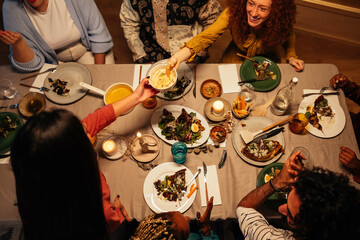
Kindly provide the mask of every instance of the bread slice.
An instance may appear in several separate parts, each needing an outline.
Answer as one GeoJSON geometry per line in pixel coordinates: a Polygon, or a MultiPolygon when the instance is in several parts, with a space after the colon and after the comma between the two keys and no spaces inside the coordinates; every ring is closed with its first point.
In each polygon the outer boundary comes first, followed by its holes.
{"type": "Polygon", "coordinates": [[[247,157],[250,159],[257,161],[264,162],[270,160],[279,154],[279,153],[284,152],[284,148],[283,147],[278,141],[270,140],[259,140],[259,141],[252,143],[249,144],[244,147],[241,152],[247,157]]]}

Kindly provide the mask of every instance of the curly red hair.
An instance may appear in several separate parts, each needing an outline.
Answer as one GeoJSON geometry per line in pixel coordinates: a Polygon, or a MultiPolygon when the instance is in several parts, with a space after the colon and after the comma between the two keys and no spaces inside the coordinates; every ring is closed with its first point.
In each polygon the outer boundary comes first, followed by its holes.
{"type": "MultiPolygon", "coordinates": [[[[263,23],[261,27],[256,33],[257,37],[262,40],[264,48],[269,48],[277,46],[283,44],[286,39],[291,33],[293,30],[293,26],[295,22],[296,8],[295,0],[272,0],[271,11],[268,19],[263,23]]],[[[229,24],[231,29],[233,33],[238,33],[235,35],[240,36],[242,41],[246,40],[247,35],[250,33],[250,28],[251,28],[248,24],[246,8],[247,0],[228,0],[229,18],[229,24]]]]}

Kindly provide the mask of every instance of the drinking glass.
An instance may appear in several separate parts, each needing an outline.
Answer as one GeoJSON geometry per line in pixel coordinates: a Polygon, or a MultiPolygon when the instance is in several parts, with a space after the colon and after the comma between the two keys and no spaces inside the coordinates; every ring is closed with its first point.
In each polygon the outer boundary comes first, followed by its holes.
{"type": "Polygon", "coordinates": [[[294,153],[298,151],[299,151],[304,155],[306,159],[304,160],[302,160],[302,162],[304,165],[304,167],[309,169],[312,168],[313,165],[310,160],[310,155],[309,151],[304,147],[302,146],[299,146],[295,147],[290,155],[290,156],[294,153]]]}
{"type": "Polygon", "coordinates": [[[185,162],[186,158],[187,151],[187,147],[185,143],[181,142],[177,142],[173,144],[171,148],[171,151],[175,162],[181,164],[185,162]]]}
{"type": "Polygon", "coordinates": [[[11,99],[15,97],[17,93],[17,91],[15,87],[13,86],[12,81],[11,81],[7,79],[4,79],[0,80],[0,94],[4,96],[6,98],[11,99]]]}
{"type": "Polygon", "coordinates": [[[243,85],[240,91],[239,96],[244,96],[244,100],[247,102],[251,102],[254,98],[255,97],[254,90],[252,85],[248,83],[247,83],[243,85]]]}

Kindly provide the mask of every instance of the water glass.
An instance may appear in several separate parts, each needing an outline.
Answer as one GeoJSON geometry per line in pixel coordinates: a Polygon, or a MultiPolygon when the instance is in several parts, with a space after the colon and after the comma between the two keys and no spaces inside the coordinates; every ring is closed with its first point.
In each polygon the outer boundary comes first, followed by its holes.
{"type": "Polygon", "coordinates": [[[239,96],[244,96],[244,100],[247,102],[251,102],[254,99],[255,95],[254,90],[252,85],[248,83],[247,83],[243,85],[239,94],[239,96]]]}
{"type": "Polygon", "coordinates": [[[295,147],[290,155],[290,156],[294,153],[298,151],[300,151],[302,155],[304,155],[306,159],[304,160],[302,160],[302,162],[304,165],[304,167],[309,169],[312,168],[313,165],[310,160],[310,154],[308,150],[304,147],[300,146],[296,146],[298,147],[295,147]]]}
{"type": "Polygon", "coordinates": [[[187,151],[187,147],[185,143],[181,142],[177,142],[173,144],[171,148],[171,151],[175,162],[181,164],[185,162],[186,158],[187,151]]]}
{"type": "Polygon", "coordinates": [[[15,87],[13,86],[12,81],[11,81],[7,79],[4,79],[0,80],[0,94],[4,96],[6,98],[11,99],[15,97],[17,93],[17,91],[15,87]]]}

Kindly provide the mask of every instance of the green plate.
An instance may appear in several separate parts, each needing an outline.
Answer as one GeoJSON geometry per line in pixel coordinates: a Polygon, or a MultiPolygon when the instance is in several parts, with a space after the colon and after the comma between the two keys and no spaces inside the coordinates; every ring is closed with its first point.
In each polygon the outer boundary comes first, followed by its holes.
{"type": "Polygon", "coordinates": [[[10,132],[8,136],[5,138],[2,136],[0,136],[0,154],[6,153],[10,150],[12,142],[14,141],[16,134],[20,128],[23,124],[23,122],[20,116],[11,112],[0,112],[0,122],[4,121],[8,115],[12,121],[12,122],[16,122],[18,126],[17,127],[14,131],[10,132]]]}
{"type": "MultiPolygon", "coordinates": [[[[257,177],[256,186],[256,187],[260,187],[261,185],[265,184],[265,176],[266,174],[270,174],[272,172],[272,168],[281,170],[283,168],[284,164],[285,163],[273,163],[264,167],[260,172],[257,177]]],[[[275,193],[268,198],[270,200],[274,200],[278,199],[278,198],[275,193]]]]}
{"type": "MultiPolygon", "coordinates": [[[[271,60],[267,58],[259,56],[254,56],[253,59],[259,61],[260,63],[264,61],[270,62],[269,67],[270,71],[271,71],[276,75],[276,79],[272,79],[270,76],[268,79],[254,82],[250,83],[254,88],[255,91],[266,92],[266,91],[270,91],[277,87],[281,80],[281,73],[276,63],[275,63],[271,60]]],[[[241,81],[245,81],[256,78],[256,76],[254,68],[254,64],[251,60],[246,59],[243,63],[240,68],[240,75],[241,81]]]]}

